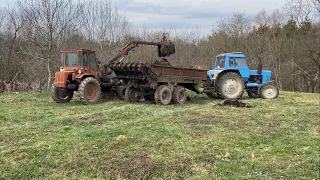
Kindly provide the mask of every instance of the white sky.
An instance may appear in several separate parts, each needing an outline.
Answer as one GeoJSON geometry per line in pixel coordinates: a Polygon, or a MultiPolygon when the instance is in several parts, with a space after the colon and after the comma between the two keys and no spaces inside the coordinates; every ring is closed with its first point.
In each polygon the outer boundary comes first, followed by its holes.
{"type": "MultiPolygon", "coordinates": [[[[205,34],[209,33],[213,29],[216,22],[221,19],[231,17],[234,12],[245,12],[246,15],[253,18],[260,10],[266,10],[269,14],[275,9],[282,9],[287,1],[285,0],[114,0],[118,8],[120,14],[125,16],[136,25],[142,25],[151,29],[188,29],[196,26],[205,34]]],[[[10,5],[14,4],[14,0],[0,0],[0,7],[5,7],[9,4],[10,5]]]]}

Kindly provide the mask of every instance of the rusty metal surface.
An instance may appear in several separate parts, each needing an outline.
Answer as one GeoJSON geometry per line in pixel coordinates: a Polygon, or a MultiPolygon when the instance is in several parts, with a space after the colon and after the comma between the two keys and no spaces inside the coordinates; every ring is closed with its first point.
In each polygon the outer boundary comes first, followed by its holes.
{"type": "Polygon", "coordinates": [[[168,40],[165,34],[160,42],[156,42],[138,41],[133,41],[127,44],[122,48],[121,49],[119,54],[109,61],[105,66],[115,63],[121,58],[128,55],[130,51],[134,49],[140,45],[146,45],[157,46],[158,53],[158,57],[167,57],[175,53],[175,47],[174,43],[170,40],[168,40]]]}
{"type": "Polygon", "coordinates": [[[204,81],[207,80],[207,70],[203,70],[188,68],[179,67],[165,66],[157,64],[151,65],[147,65],[143,63],[115,63],[110,65],[110,68],[115,72],[116,76],[120,78],[135,79],[143,80],[148,79],[158,82],[165,82],[188,83],[196,83],[200,81],[204,81]]]}

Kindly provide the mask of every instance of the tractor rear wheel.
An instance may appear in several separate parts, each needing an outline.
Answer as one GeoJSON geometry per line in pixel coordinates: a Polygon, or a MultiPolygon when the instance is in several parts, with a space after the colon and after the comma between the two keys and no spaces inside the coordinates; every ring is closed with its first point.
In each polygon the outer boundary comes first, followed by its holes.
{"type": "Polygon", "coordinates": [[[250,98],[260,98],[261,97],[259,92],[258,88],[249,88],[251,89],[247,89],[247,93],[250,98]]]}
{"type": "Polygon", "coordinates": [[[88,78],[83,79],[79,86],[78,91],[80,98],[81,101],[85,104],[92,104],[96,103],[100,99],[101,93],[101,88],[99,83],[95,78],[91,77],[86,77],[88,78]]]}
{"type": "Polygon", "coordinates": [[[273,84],[264,84],[266,85],[262,85],[262,87],[260,89],[260,93],[262,98],[267,99],[273,99],[278,97],[279,95],[279,89],[273,84]]]}
{"type": "Polygon", "coordinates": [[[118,97],[122,100],[125,100],[125,92],[127,88],[127,86],[119,86],[117,89],[117,93],[118,97]]]}
{"type": "Polygon", "coordinates": [[[126,88],[125,93],[125,99],[130,102],[138,102],[140,99],[141,98],[139,94],[140,90],[139,89],[134,87],[135,86],[131,86],[131,87],[126,88]]]}
{"type": "Polygon", "coordinates": [[[218,82],[219,96],[220,94],[223,98],[233,100],[239,99],[242,95],[244,91],[244,82],[239,74],[235,72],[228,72],[224,74],[219,78],[218,82]]]}
{"type": "Polygon", "coordinates": [[[168,105],[171,102],[172,96],[170,89],[167,85],[162,85],[160,86],[156,89],[154,97],[156,104],[168,105]]]}
{"type": "Polygon", "coordinates": [[[180,86],[176,86],[178,87],[175,87],[173,92],[172,95],[172,100],[174,103],[183,104],[186,102],[187,98],[188,97],[187,92],[185,88],[180,86]]]}
{"type": "Polygon", "coordinates": [[[68,90],[65,88],[56,87],[53,82],[51,89],[51,95],[53,100],[57,103],[65,103],[70,102],[73,97],[74,93],[73,91],[68,90]]]}

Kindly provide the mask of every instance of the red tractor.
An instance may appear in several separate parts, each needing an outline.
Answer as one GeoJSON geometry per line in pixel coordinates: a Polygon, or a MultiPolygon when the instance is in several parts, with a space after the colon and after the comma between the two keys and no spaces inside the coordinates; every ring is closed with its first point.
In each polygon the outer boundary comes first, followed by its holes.
{"type": "Polygon", "coordinates": [[[84,49],[78,50],[69,50],[61,51],[61,66],[60,71],[55,73],[55,80],[52,86],[51,91],[52,97],[55,102],[60,103],[65,103],[70,101],[73,97],[74,91],[78,91],[81,101],[87,104],[95,103],[99,100],[101,92],[101,88],[98,81],[99,77],[99,68],[97,60],[96,61],[95,51],[88,50],[84,49]]]}

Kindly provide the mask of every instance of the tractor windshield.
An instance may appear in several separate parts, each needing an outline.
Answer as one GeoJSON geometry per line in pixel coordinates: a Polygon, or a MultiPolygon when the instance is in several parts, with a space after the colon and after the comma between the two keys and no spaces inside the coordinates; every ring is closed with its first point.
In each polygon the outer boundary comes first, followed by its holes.
{"type": "Polygon", "coordinates": [[[66,52],[65,55],[65,66],[68,67],[72,67],[77,66],[77,53],[75,52],[66,52]]]}

